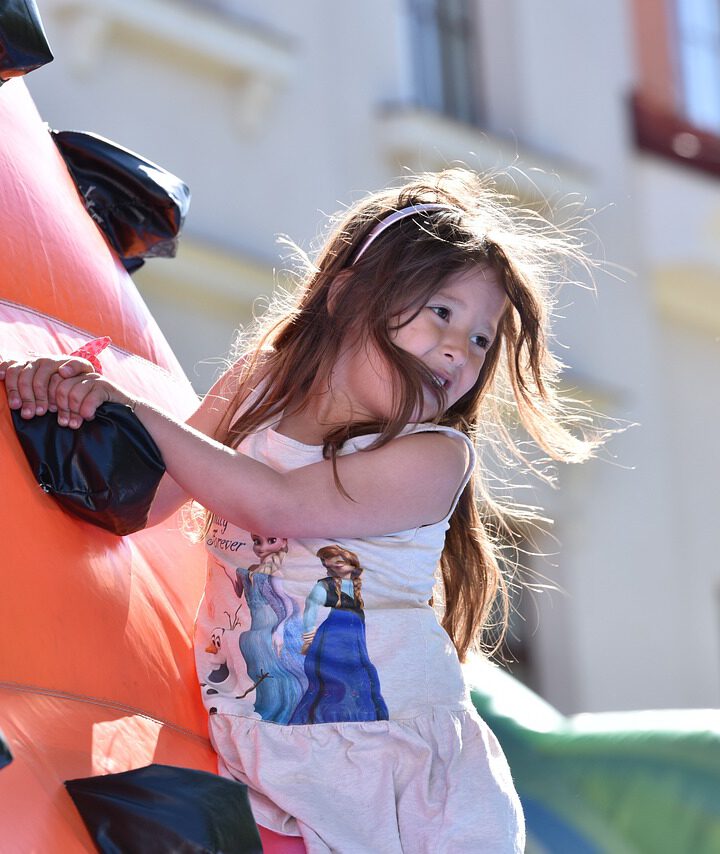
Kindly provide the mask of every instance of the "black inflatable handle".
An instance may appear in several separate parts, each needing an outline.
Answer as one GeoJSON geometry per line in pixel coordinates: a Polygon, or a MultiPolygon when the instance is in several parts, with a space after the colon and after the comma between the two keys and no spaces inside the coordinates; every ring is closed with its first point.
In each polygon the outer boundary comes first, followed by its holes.
{"type": "Polygon", "coordinates": [[[35,0],[0,0],[0,85],[13,77],[22,76],[52,61],[54,57],[49,46],[35,0]]]}
{"type": "Polygon", "coordinates": [[[120,536],[132,533],[145,527],[153,499],[165,470],[161,454],[149,433],[128,406],[106,402],[99,407],[93,420],[84,422],[78,429],[58,426],[56,413],[50,413],[27,420],[21,418],[18,410],[11,410],[16,433],[34,476],[41,488],[54,497],[64,510],[120,536]]]}
{"type": "Polygon", "coordinates": [[[51,131],[52,136],[71,174],[89,214],[104,233],[127,267],[135,269],[144,258],[159,257],[174,257],[177,250],[177,240],[190,204],[190,191],[183,181],[158,165],[123,147],[96,134],[78,131],[51,131]]]}

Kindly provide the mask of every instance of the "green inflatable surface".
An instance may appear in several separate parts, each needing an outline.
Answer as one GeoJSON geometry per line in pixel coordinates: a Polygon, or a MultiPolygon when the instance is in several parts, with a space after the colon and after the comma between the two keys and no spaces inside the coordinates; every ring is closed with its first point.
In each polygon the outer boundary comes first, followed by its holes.
{"type": "Polygon", "coordinates": [[[467,665],[466,672],[474,705],[498,737],[507,756],[525,810],[528,829],[528,854],[593,854],[597,852],[629,854],[720,854],[720,712],[713,710],[671,710],[583,714],[565,717],[503,670],[478,658],[467,665]]]}

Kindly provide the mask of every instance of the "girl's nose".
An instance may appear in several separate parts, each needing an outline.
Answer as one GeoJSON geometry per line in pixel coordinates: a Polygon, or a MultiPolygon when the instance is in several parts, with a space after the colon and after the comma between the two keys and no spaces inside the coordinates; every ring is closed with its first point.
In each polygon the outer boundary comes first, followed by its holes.
{"type": "Polygon", "coordinates": [[[468,342],[459,336],[448,336],[443,343],[443,351],[447,359],[455,366],[460,366],[464,364],[468,357],[468,342]]]}

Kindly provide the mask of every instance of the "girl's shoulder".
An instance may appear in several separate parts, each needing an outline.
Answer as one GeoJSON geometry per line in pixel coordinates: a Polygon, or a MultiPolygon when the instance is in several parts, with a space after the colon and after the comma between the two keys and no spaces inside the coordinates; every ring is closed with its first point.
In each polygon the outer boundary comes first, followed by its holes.
{"type": "MultiPolygon", "coordinates": [[[[470,438],[463,432],[450,426],[428,422],[408,424],[390,444],[396,443],[408,437],[418,437],[434,435],[438,437],[446,437],[452,440],[452,444],[465,461],[465,468],[471,471],[476,461],[476,455],[475,448],[470,438]]],[[[369,448],[378,437],[378,433],[369,435],[361,435],[348,440],[343,447],[341,454],[351,453],[369,448]]],[[[424,453],[430,446],[425,439],[421,439],[415,443],[420,454],[424,453]]],[[[432,446],[437,443],[432,439],[432,446]]]]}
{"type": "Polygon", "coordinates": [[[443,435],[452,439],[467,451],[468,455],[474,460],[475,456],[475,449],[470,437],[458,429],[445,425],[430,422],[424,423],[412,424],[405,428],[402,435],[410,435],[428,433],[433,433],[443,435]]]}
{"type": "Polygon", "coordinates": [[[407,425],[398,437],[375,450],[371,449],[372,443],[378,436],[361,436],[348,441],[343,448],[343,455],[338,457],[338,470],[342,481],[350,495],[361,501],[366,493],[374,491],[385,502],[386,514],[401,505],[407,512],[407,518],[393,530],[397,531],[446,520],[454,511],[460,496],[470,480],[476,463],[476,454],[471,440],[460,431],[448,426],[429,423],[407,425]],[[368,454],[351,453],[366,449],[368,454]]]}

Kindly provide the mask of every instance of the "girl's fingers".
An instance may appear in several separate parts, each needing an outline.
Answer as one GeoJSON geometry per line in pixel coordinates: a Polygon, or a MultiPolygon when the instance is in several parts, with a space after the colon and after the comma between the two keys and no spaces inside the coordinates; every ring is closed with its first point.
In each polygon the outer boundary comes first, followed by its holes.
{"type": "Polygon", "coordinates": [[[48,389],[48,412],[57,412],[58,410],[56,399],[56,393],[57,387],[63,378],[60,374],[56,372],[51,376],[48,389]]]}
{"type": "Polygon", "coordinates": [[[92,420],[99,405],[111,398],[102,378],[96,374],[88,375],[82,374],[63,379],[58,383],[55,392],[55,398],[58,410],[58,423],[62,426],[68,426],[74,429],[80,426],[84,420],[92,420]]]}
{"type": "MultiPolygon", "coordinates": [[[[89,361],[78,357],[70,357],[62,360],[61,364],[57,365],[55,370],[50,378],[47,391],[48,403],[47,407],[50,412],[58,412],[57,398],[57,388],[62,381],[73,377],[79,377],[94,372],[94,368],[89,361]]],[[[63,414],[67,423],[70,419],[70,411],[65,409],[63,414]]]]}
{"type": "Polygon", "coordinates": [[[59,365],[57,369],[61,376],[65,378],[84,373],[91,373],[95,371],[94,366],[87,360],[80,357],[67,357],[62,360],[62,364],[59,365]]]}
{"type": "Polygon", "coordinates": [[[4,380],[7,372],[10,367],[16,367],[21,366],[25,363],[21,363],[14,359],[4,359],[0,358],[0,381],[4,380]]]}
{"type": "Polygon", "coordinates": [[[92,420],[98,407],[110,399],[110,395],[102,379],[97,379],[98,375],[94,375],[96,379],[89,378],[78,383],[73,390],[71,410],[78,414],[74,420],[71,416],[70,426],[80,426],[83,420],[92,420]]]}
{"type": "Polygon", "coordinates": [[[2,370],[3,378],[5,383],[9,406],[13,409],[19,408],[21,402],[17,390],[17,380],[16,375],[20,365],[13,360],[5,360],[2,364],[2,370]]]}
{"type": "Polygon", "coordinates": [[[47,388],[50,378],[56,367],[54,360],[41,358],[28,361],[20,369],[17,373],[17,391],[22,402],[21,412],[22,418],[31,418],[36,415],[43,414],[47,408],[47,388]]]}
{"type": "Polygon", "coordinates": [[[78,427],[82,422],[82,418],[80,414],[80,408],[87,393],[87,385],[82,389],[82,383],[87,383],[87,376],[79,375],[60,379],[55,391],[55,395],[58,412],[58,423],[62,426],[78,427]]]}
{"type": "Polygon", "coordinates": [[[42,357],[22,362],[7,360],[0,362],[0,380],[4,380],[8,397],[8,402],[11,409],[20,409],[23,419],[43,414],[51,408],[52,401],[50,387],[54,376],[59,375],[60,379],[92,372],[94,368],[89,361],[76,357],[42,357]]]}
{"type": "Polygon", "coordinates": [[[32,384],[35,367],[32,361],[22,363],[15,362],[8,367],[5,380],[6,388],[8,395],[9,404],[12,409],[20,409],[22,418],[32,418],[35,414],[35,401],[32,384]]]}
{"type": "MultiPolygon", "coordinates": [[[[30,414],[42,415],[48,410],[49,400],[49,387],[52,377],[56,372],[56,363],[50,360],[43,359],[36,363],[34,371],[28,375],[34,400],[34,410],[30,414]]],[[[21,380],[24,376],[25,370],[20,375],[21,380]]],[[[23,405],[23,412],[25,409],[25,405],[23,405]]]]}
{"type": "Polygon", "coordinates": [[[11,409],[20,409],[23,418],[30,418],[48,411],[57,412],[60,426],[79,427],[83,421],[93,419],[97,408],[104,402],[113,400],[124,403],[129,399],[127,395],[94,371],[92,364],[88,360],[78,357],[47,357],[21,362],[10,360],[0,360],[0,381],[4,380],[11,409]]]}

